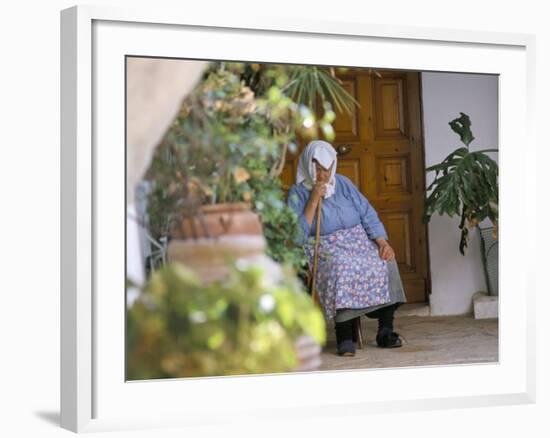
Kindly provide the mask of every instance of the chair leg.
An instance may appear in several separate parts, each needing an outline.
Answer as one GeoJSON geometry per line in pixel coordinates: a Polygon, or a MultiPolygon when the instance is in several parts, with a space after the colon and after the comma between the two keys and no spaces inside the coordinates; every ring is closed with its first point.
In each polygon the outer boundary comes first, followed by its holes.
{"type": "Polygon", "coordinates": [[[355,337],[357,341],[357,345],[359,349],[363,349],[363,337],[361,325],[361,318],[357,317],[355,321],[354,327],[355,331],[355,337]]]}

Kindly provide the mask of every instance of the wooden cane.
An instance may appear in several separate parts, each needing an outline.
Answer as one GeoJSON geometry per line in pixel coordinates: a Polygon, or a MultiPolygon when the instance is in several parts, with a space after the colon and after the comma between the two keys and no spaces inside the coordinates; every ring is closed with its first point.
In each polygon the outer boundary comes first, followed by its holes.
{"type": "Polygon", "coordinates": [[[321,218],[322,198],[320,198],[317,206],[317,210],[316,215],[317,215],[316,226],[316,233],[314,249],[313,270],[311,286],[311,292],[314,303],[321,304],[316,290],[316,279],[318,264],[319,251],[320,231],[321,218]]]}

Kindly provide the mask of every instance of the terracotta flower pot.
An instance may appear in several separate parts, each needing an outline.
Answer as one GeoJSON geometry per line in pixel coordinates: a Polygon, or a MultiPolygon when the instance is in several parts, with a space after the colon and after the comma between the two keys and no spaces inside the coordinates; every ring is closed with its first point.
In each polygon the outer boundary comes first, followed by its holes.
{"type": "Polygon", "coordinates": [[[257,263],[264,267],[269,277],[276,280],[280,275],[280,266],[265,254],[267,245],[262,232],[262,228],[259,216],[250,210],[250,205],[245,203],[236,203],[232,204],[218,204],[202,206],[197,216],[190,218],[184,218],[179,225],[172,230],[172,237],[167,248],[167,257],[169,261],[177,261],[190,268],[206,283],[223,279],[229,271],[228,261],[238,259],[251,263],[257,263]]]}
{"type": "Polygon", "coordinates": [[[169,261],[181,263],[195,272],[204,284],[223,279],[229,273],[229,260],[238,260],[261,265],[266,269],[266,273],[272,280],[280,277],[280,266],[265,254],[266,244],[264,236],[242,235],[229,235],[216,238],[182,239],[174,239],[169,242],[167,249],[167,257],[169,261]]]}
{"type": "Polygon", "coordinates": [[[250,204],[244,203],[224,203],[201,206],[195,216],[187,218],[183,218],[179,224],[172,229],[172,237],[184,239],[215,238],[224,235],[262,235],[262,227],[259,215],[252,212],[250,204]]]}
{"type": "Polygon", "coordinates": [[[322,348],[310,335],[302,335],[296,340],[294,345],[298,361],[298,365],[292,371],[313,371],[318,369],[322,363],[321,354],[322,348]]]}

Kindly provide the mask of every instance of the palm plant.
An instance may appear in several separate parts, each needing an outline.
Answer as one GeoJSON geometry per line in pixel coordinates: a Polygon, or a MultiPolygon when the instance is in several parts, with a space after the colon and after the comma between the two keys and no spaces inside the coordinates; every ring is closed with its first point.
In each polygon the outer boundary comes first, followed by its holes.
{"type": "Polygon", "coordinates": [[[355,106],[360,104],[343,88],[339,79],[335,77],[334,69],[328,69],[324,67],[312,66],[300,66],[292,69],[290,73],[290,79],[287,85],[283,88],[283,92],[291,97],[294,101],[302,103],[306,105],[310,108],[317,108],[317,98],[324,102],[328,102],[340,112],[346,112],[350,115],[353,111],[355,106]]]}
{"type": "MultiPolygon", "coordinates": [[[[352,113],[355,106],[360,104],[348,93],[336,75],[336,68],[307,65],[263,64],[252,63],[247,65],[242,72],[242,77],[246,84],[258,95],[264,94],[278,80],[277,85],[281,87],[281,92],[292,99],[296,103],[304,105],[318,115],[323,111],[334,108],[341,112],[352,113]]],[[[340,66],[339,71],[344,71],[347,69],[340,66]]],[[[379,76],[378,72],[373,72],[379,76]]]]}
{"type": "Polygon", "coordinates": [[[465,147],[457,148],[440,163],[426,168],[426,172],[435,171],[435,178],[426,191],[433,189],[425,202],[424,224],[428,222],[434,213],[445,214],[451,217],[460,216],[461,220],[459,225],[460,233],[459,251],[464,256],[464,249],[467,245],[469,230],[488,217],[493,225],[493,235],[496,239],[498,227],[498,164],[485,152],[498,152],[498,149],[487,149],[475,151],[469,151],[469,145],[474,139],[470,126],[471,122],[468,115],[461,112],[459,117],[449,122],[451,129],[458,134],[465,147]]]}

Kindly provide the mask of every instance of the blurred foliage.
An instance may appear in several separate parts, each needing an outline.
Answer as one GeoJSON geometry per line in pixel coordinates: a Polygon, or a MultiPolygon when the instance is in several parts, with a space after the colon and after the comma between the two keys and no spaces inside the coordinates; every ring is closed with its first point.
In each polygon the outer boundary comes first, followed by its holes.
{"type": "Polygon", "coordinates": [[[328,69],[306,66],[268,64],[212,62],[195,90],[184,100],[177,116],[156,151],[146,177],[152,184],[152,191],[148,199],[150,231],[156,240],[169,236],[171,225],[186,215],[195,215],[200,205],[229,202],[249,202],[262,219],[269,254],[277,261],[290,263],[300,273],[307,264],[302,250],[292,243],[299,228],[295,214],[283,201],[284,196],[278,176],[282,170],[287,150],[295,153],[297,133],[305,140],[323,137],[330,141],[334,138],[332,123],[336,117],[331,105],[351,104],[345,97],[347,93],[335,78],[332,82],[326,77],[328,69]],[[316,86],[314,81],[303,81],[306,76],[322,77],[322,84],[330,83],[330,88],[316,86]],[[310,98],[316,94],[324,112],[309,107],[303,102],[314,103],[310,98]]]}
{"type": "Polygon", "coordinates": [[[490,152],[498,152],[498,149],[489,149],[474,151],[469,151],[469,145],[474,139],[471,129],[471,122],[468,115],[461,112],[459,117],[449,122],[451,129],[458,134],[465,147],[460,147],[447,156],[441,163],[426,168],[426,172],[435,171],[435,178],[426,191],[433,189],[425,202],[425,208],[424,223],[428,223],[432,215],[436,212],[441,215],[446,214],[451,217],[458,215],[461,219],[459,226],[460,232],[459,252],[463,255],[467,244],[469,230],[488,217],[493,225],[493,235],[496,239],[498,227],[498,164],[485,153],[490,152]]]}
{"type": "Polygon", "coordinates": [[[183,377],[214,376],[285,372],[293,369],[298,363],[295,348],[295,339],[306,333],[321,345],[325,344],[325,322],[319,309],[305,292],[292,271],[285,270],[282,280],[274,284],[270,284],[267,276],[260,267],[236,261],[228,278],[204,287],[193,273],[180,264],[168,264],[152,274],[139,299],[127,311],[127,376],[129,380],[183,377]]]}
{"type": "Polygon", "coordinates": [[[263,232],[268,244],[267,254],[279,263],[291,265],[298,274],[305,276],[307,272],[307,259],[302,247],[295,244],[300,239],[300,229],[297,216],[293,210],[287,206],[283,199],[283,192],[281,186],[281,181],[277,178],[269,178],[256,178],[251,181],[251,187],[255,195],[253,203],[254,208],[260,215],[263,225],[263,232]]]}

